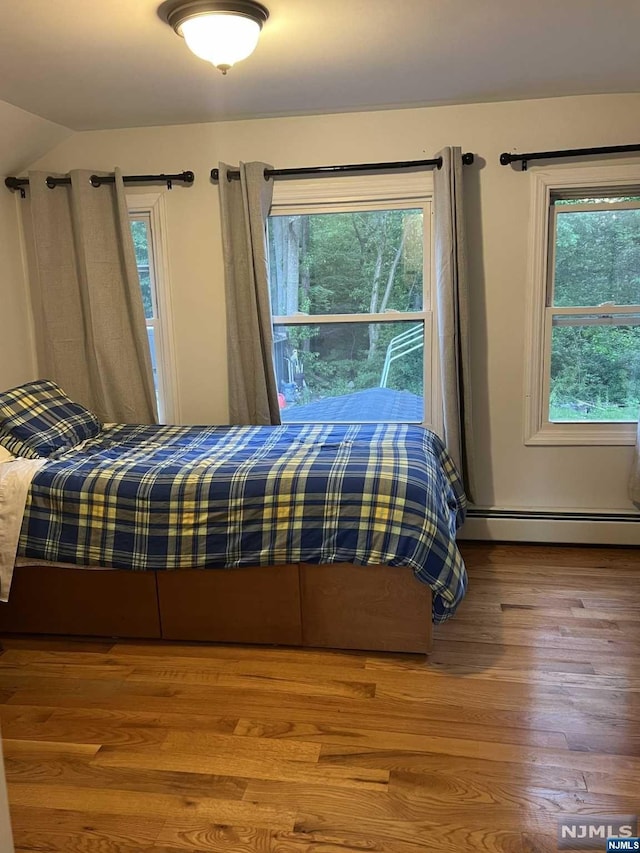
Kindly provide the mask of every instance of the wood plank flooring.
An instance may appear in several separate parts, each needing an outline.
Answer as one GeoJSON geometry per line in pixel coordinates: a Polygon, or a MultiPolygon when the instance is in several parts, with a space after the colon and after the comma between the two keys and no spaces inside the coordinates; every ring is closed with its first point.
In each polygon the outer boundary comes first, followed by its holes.
{"type": "Polygon", "coordinates": [[[5,638],[0,664],[0,714],[16,853],[354,853],[490,852],[539,853],[556,850],[557,821],[560,816],[634,814],[640,811],[640,550],[462,544],[471,582],[468,596],[452,621],[436,628],[432,656],[349,653],[271,648],[64,640],[47,638],[5,638]]]}

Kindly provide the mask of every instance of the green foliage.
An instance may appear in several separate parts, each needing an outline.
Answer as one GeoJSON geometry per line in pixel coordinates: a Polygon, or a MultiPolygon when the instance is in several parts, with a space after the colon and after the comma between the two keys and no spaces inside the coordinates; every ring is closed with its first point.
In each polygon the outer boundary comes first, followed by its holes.
{"type": "Polygon", "coordinates": [[[550,404],[555,420],[636,420],[640,404],[640,326],[571,326],[553,329],[552,343],[550,404]]]}
{"type": "MultiPolygon", "coordinates": [[[[619,421],[636,420],[640,404],[640,333],[640,315],[630,315],[633,322],[625,325],[625,316],[620,316],[619,325],[607,324],[598,325],[578,315],[572,318],[562,318],[572,324],[555,326],[552,334],[550,420],[619,421]]],[[[611,303],[619,306],[640,304],[640,209],[582,210],[573,212],[568,205],[557,217],[553,307],[596,306],[611,303]]]]}
{"type": "Polygon", "coordinates": [[[154,316],[150,268],[147,224],[145,221],[133,219],[130,222],[133,241],[144,307],[145,318],[151,318],[154,316]]]}
{"type": "MultiPolygon", "coordinates": [[[[374,357],[368,360],[369,346],[368,328],[370,324],[325,324],[313,327],[296,327],[290,330],[289,340],[292,340],[291,331],[299,339],[301,329],[310,334],[310,349],[306,352],[298,351],[304,366],[304,373],[307,390],[298,402],[308,402],[330,396],[336,396],[379,386],[388,343],[396,336],[415,324],[404,322],[379,324],[380,335],[374,357]]],[[[419,349],[394,362],[391,368],[387,387],[397,390],[405,390],[421,396],[423,392],[423,350],[419,349]]]]}
{"type": "MultiPolygon", "coordinates": [[[[279,310],[288,305],[288,313],[331,314],[363,314],[421,310],[423,287],[423,219],[421,210],[377,210],[356,212],[283,217],[269,228],[272,304],[279,310]]],[[[392,338],[415,324],[410,322],[371,323],[361,322],[279,327],[287,336],[286,357],[294,356],[303,364],[306,387],[298,402],[305,402],[379,386],[387,348],[392,338]]],[[[394,362],[390,372],[388,387],[421,395],[423,391],[423,353],[422,348],[394,362]]]]}
{"type": "Polygon", "coordinates": [[[562,307],[577,306],[596,306],[607,301],[617,305],[640,304],[640,209],[622,209],[583,211],[572,211],[568,208],[557,214],[555,270],[554,306],[562,307]]]}

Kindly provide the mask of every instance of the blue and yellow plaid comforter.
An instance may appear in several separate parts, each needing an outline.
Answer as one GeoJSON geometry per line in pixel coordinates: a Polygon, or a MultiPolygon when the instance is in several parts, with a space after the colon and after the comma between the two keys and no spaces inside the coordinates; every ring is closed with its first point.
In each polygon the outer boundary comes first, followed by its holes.
{"type": "Polygon", "coordinates": [[[138,570],[244,566],[302,562],[319,563],[344,562],[408,566],[434,591],[434,622],[449,618],[464,594],[467,574],[455,543],[455,531],[464,518],[465,499],[455,467],[437,436],[424,428],[405,425],[327,425],[264,427],[192,427],[119,425],[107,428],[80,447],[46,463],[33,479],[23,522],[19,550],[21,556],[58,562],[138,570]]]}

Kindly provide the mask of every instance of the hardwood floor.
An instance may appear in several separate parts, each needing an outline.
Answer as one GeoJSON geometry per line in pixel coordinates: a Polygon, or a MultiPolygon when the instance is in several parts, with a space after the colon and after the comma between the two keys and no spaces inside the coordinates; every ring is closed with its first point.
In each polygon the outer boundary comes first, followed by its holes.
{"type": "Polygon", "coordinates": [[[211,850],[227,853],[419,853],[423,851],[537,853],[556,850],[557,818],[640,812],[640,550],[462,544],[470,578],[469,594],[454,619],[436,629],[432,656],[349,653],[271,648],[6,638],[0,662],[0,713],[16,853],[204,853],[211,850]]]}

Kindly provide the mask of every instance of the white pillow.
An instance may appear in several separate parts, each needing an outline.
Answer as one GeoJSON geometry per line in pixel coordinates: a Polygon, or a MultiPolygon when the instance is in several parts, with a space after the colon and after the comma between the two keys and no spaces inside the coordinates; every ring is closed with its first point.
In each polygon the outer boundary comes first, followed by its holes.
{"type": "Polygon", "coordinates": [[[0,446],[0,463],[12,461],[15,459],[15,456],[8,451],[4,447],[0,446]]]}

